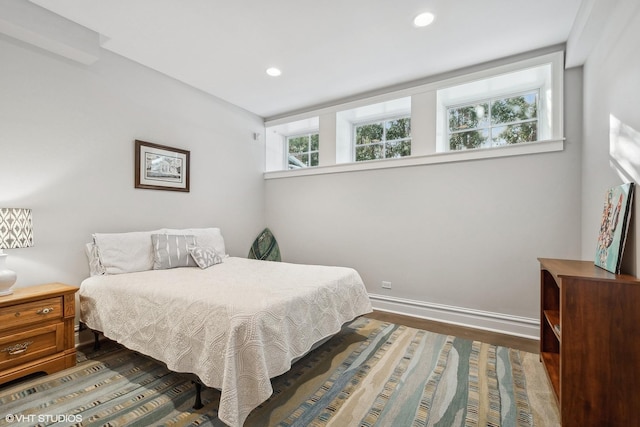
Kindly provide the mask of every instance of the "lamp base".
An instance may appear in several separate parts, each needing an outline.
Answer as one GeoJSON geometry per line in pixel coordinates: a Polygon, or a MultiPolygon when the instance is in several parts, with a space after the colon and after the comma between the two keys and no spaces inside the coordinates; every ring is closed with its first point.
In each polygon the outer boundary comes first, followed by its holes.
{"type": "Polygon", "coordinates": [[[12,294],[13,292],[11,288],[15,284],[17,277],[15,272],[6,268],[6,262],[7,254],[3,253],[0,253],[0,296],[4,296],[12,294]]]}

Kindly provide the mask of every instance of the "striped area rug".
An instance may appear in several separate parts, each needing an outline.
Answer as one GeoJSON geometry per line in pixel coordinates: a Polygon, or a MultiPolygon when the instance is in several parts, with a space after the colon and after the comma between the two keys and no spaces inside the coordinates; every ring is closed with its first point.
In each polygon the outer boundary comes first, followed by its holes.
{"type": "MultiPolygon", "coordinates": [[[[545,395],[532,400],[527,386],[528,376],[540,377],[541,370],[526,368],[525,359],[537,360],[537,355],[383,322],[363,317],[344,327],[339,334],[295,364],[289,372],[273,380],[274,395],[250,414],[245,426],[443,426],[524,426],[551,425],[556,421],[539,418],[535,405],[545,405],[545,395]]],[[[217,417],[219,391],[207,388],[203,392],[204,409],[193,410],[194,387],[188,376],[170,372],[160,363],[112,344],[111,349],[87,355],[77,366],[62,372],[0,388],[0,426],[38,425],[173,426],[224,426],[217,417]]]]}

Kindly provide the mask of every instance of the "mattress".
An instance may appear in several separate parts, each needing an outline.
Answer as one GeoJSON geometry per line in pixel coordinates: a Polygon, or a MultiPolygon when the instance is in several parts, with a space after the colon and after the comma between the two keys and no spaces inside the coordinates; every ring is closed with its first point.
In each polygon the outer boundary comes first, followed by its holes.
{"type": "Polygon", "coordinates": [[[79,292],[81,319],[89,328],[101,331],[107,337],[129,348],[163,362],[173,371],[196,374],[204,384],[221,390],[219,418],[230,426],[241,426],[250,412],[273,393],[270,379],[289,370],[293,361],[308,352],[314,344],[338,332],[344,323],[373,310],[360,275],[352,268],[293,264],[229,257],[222,263],[206,269],[180,268],[90,277],[82,282],[79,292]]]}

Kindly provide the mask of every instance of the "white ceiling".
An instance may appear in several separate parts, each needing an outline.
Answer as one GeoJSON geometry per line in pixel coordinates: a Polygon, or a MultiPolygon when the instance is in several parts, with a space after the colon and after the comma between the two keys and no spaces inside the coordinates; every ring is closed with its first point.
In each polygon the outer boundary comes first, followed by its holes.
{"type": "Polygon", "coordinates": [[[55,0],[30,0],[40,6],[101,34],[102,47],[191,85],[263,117],[269,118],[322,105],[452,70],[544,47],[566,42],[582,0],[270,0],[55,0]],[[436,14],[436,21],[427,28],[415,28],[412,24],[413,17],[424,10],[436,14]],[[280,68],[283,75],[275,78],[266,75],[265,69],[272,66],[280,68]]]}

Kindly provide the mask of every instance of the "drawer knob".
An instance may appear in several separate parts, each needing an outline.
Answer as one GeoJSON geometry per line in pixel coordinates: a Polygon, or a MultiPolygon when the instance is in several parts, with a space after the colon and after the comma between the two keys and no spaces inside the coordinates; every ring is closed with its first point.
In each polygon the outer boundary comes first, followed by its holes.
{"type": "Polygon", "coordinates": [[[5,348],[1,350],[0,351],[1,352],[6,352],[10,355],[14,355],[21,354],[27,351],[28,347],[32,344],[33,344],[33,341],[27,341],[25,342],[20,344],[16,344],[5,348]]]}
{"type": "Polygon", "coordinates": [[[45,308],[39,309],[35,314],[44,315],[48,314],[54,311],[54,308],[52,307],[47,307],[49,308],[45,308]]]}

